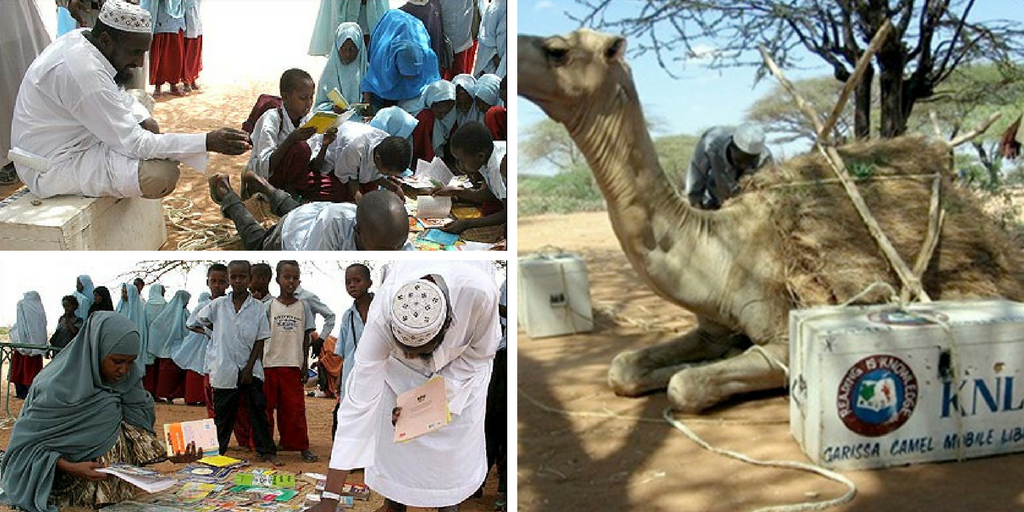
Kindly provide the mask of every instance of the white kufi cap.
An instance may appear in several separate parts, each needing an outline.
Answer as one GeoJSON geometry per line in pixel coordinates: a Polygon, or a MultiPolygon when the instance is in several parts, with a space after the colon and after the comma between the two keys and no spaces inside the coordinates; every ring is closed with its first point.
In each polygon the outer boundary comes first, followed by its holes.
{"type": "Polygon", "coordinates": [[[392,302],[391,321],[391,330],[395,337],[400,343],[409,347],[419,347],[424,345],[434,338],[441,330],[447,316],[447,301],[441,288],[432,282],[422,279],[418,279],[409,282],[399,288],[392,302]]]}
{"type": "Polygon", "coordinates": [[[151,17],[149,11],[144,9],[137,5],[120,0],[106,0],[103,5],[100,11],[99,18],[104,24],[114,29],[126,32],[137,33],[152,33],[151,17]]]}
{"type": "Polygon", "coordinates": [[[743,152],[750,155],[759,155],[763,153],[765,149],[765,136],[760,126],[753,124],[745,124],[738,127],[733,136],[733,142],[738,149],[743,152]]]}

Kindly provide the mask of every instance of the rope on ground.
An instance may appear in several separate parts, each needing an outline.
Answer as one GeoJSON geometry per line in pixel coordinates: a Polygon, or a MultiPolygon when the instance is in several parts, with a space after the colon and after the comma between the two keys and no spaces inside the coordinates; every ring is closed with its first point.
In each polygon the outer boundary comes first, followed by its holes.
{"type": "MultiPolygon", "coordinates": [[[[569,417],[609,419],[620,421],[628,421],[644,423],[662,423],[662,418],[655,418],[620,414],[607,409],[602,411],[570,410],[561,409],[544,404],[520,388],[517,393],[538,409],[551,413],[569,417]]],[[[699,418],[688,418],[692,423],[718,425],[737,425],[741,426],[750,425],[763,425],[784,424],[788,423],[789,419],[777,420],[760,420],[744,418],[699,418]]]]}
{"type": "Polygon", "coordinates": [[[714,447],[701,438],[681,421],[674,417],[670,407],[663,410],[663,419],[701,447],[716,454],[732,458],[755,466],[772,467],[802,471],[816,474],[845,486],[848,490],[840,497],[821,501],[796,503],[757,508],[754,512],[792,512],[828,509],[851,501],[856,496],[856,486],[850,479],[836,472],[819,467],[812,464],[793,461],[762,460],[753,458],[738,452],[714,447]]]}
{"type": "Polygon", "coordinates": [[[238,243],[240,239],[232,227],[225,224],[210,223],[199,220],[201,213],[195,210],[195,204],[191,199],[180,196],[172,196],[164,199],[162,204],[169,222],[177,229],[184,234],[184,238],[177,243],[177,250],[199,251],[225,247],[238,243]]]}

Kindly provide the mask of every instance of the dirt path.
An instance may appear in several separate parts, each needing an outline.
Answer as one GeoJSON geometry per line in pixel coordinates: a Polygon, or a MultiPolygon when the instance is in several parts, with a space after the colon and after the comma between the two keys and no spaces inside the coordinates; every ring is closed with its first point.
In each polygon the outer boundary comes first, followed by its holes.
{"type": "MultiPolygon", "coordinates": [[[[320,462],[314,463],[303,462],[298,452],[281,452],[280,457],[286,463],[281,469],[291,472],[311,472],[326,473],[331,449],[331,441],[330,434],[333,410],[335,403],[333,399],[306,397],[306,404],[308,428],[311,445],[310,449],[320,457],[320,462]]],[[[156,408],[156,424],[159,431],[164,423],[178,422],[206,418],[206,411],[204,407],[178,405],[158,404],[156,408]]],[[[485,512],[493,510],[493,504],[497,496],[497,481],[493,472],[489,477],[483,498],[470,500],[460,509],[465,512],[485,512]]],[[[373,511],[383,503],[383,498],[378,494],[374,494],[368,502],[357,502],[354,512],[366,512],[373,511]]],[[[238,450],[233,439],[227,455],[252,461],[252,454],[238,450]]],[[[151,467],[164,473],[174,473],[182,466],[166,462],[151,467]]],[[[11,429],[0,430],[0,447],[6,447],[9,441],[11,429]]],[[[21,400],[11,399],[11,413],[16,416],[22,404],[21,400]]],[[[357,472],[350,477],[350,481],[363,482],[363,472],[357,472]]],[[[67,508],[65,512],[91,512],[90,509],[67,508]]],[[[433,509],[410,508],[410,511],[420,512],[433,509]]],[[[0,506],[0,511],[11,511],[9,507],[0,506]]],[[[257,467],[268,467],[265,465],[253,464],[257,467]]]]}
{"type": "MultiPolygon", "coordinates": [[[[843,487],[818,477],[787,470],[757,468],[704,451],[659,419],[668,402],[663,392],[639,399],[616,398],[605,383],[608,364],[619,351],[649,346],[692,324],[694,316],[659,299],[638,280],[620,249],[604,212],[519,218],[518,238],[520,256],[551,244],[583,256],[589,267],[596,326],[592,334],[531,340],[520,328],[518,335],[519,392],[518,409],[518,509],[530,512],[561,512],[567,510],[697,512],[731,512],[842,495],[843,487]],[[543,408],[573,411],[576,415],[552,412],[543,408]],[[619,418],[596,417],[612,412],[619,418]]],[[[859,487],[854,502],[832,511],[1024,511],[1024,494],[1019,483],[1024,454],[954,463],[933,464],[883,470],[844,473],[859,487]]],[[[780,393],[725,405],[689,424],[711,444],[760,458],[807,461],[789,433],[787,399],[780,393]]]]}

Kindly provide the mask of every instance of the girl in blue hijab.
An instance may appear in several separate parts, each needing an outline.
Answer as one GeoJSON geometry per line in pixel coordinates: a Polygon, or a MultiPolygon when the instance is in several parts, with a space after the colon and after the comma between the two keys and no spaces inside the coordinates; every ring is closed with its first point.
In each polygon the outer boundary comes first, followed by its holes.
{"type": "Polygon", "coordinates": [[[407,111],[397,106],[387,107],[378,111],[369,124],[373,127],[386,132],[390,135],[409,139],[418,124],[418,120],[407,111]]]}
{"type": "Polygon", "coordinates": [[[155,413],[152,398],[141,386],[142,370],[134,362],[141,349],[141,339],[134,323],[122,315],[110,312],[94,312],[76,338],[43,369],[22,408],[0,466],[0,502],[32,512],[57,512],[60,506],[92,507],[132,499],[138,490],[130,484],[95,470],[114,463],[142,465],[163,461],[190,462],[197,459],[197,448],[193,446],[184,454],[167,458],[164,444],[154,431],[155,413]]]}
{"type": "Polygon", "coordinates": [[[350,104],[362,101],[361,90],[361,83],[367,69],[367,55],[362,31],[357,23],[347,22],[338,26],[335,37],[334,50],[330,55],[319,80],[315,102],[317,110],[331,110],[334,105],[326,95],[336,87],[350,104]]]}
{"type": "Polygon", "coordinates": [[[361,88],[365,95],[370,95],[366,99],[376,108],[391,106],[403,101],[419,98],[426,86],[440,80],[437,56],[431,48],[429,36],[422,22],[408,13],[398,10],[389,10],[383,17],[371,36],[368,60],[369,66],[361,88]]]}
{"type": "Polygon", "coordinates": [[[156,359],[158,364],[156,390],[155,396],[159,399],[165,399],[171,404],[175,398],[185,398],[185,374],[182,370],[172,359],[173,354],[183,342],[188,331],[186,327],[186,321],[189,315],[187,307],[191,294],[184,290],[179,289],[150,325],[149,338],[149,351],[156,359]]]}
{"type": "Polygon", "coordinates": [[[89,275],[81,275],[77,277],[76,286],[76,290],[73,294],[79,305],[76,311],[76,316],[82,319],[86,319],[93,302],[95,288],[89,275]]]}

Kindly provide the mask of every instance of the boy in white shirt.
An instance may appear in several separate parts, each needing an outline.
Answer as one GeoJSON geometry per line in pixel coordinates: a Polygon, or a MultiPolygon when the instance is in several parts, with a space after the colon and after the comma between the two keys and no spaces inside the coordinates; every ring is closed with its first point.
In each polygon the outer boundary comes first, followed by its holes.
{"type": "Polygon", "coordinates": [[[199,312],[197,319],[191,321],[189,327],[206,327],[212,330],[207,356],[207,367],[212,388],[216,424],[221,455],[226,452],[238,410],[239,400],[244,396],[247,403],[254,444],[259,460],[281,465],[276,456],[276,449],[270,434],[263,389],[264,371],[260,360],[265,341],[271,335],[264,305],[252,297],[247,288],[251,277],[251,266],[248,261],[237,260],[228,263],[228,280],[232,289],[230,294],[212,301],[199,312]]]}
{"type": "Polygon", "coordinates": [[[280,295],[266,303],[266,311],[270,326],[270,339],[265,343],[263,359],[265,377],[264,391],[267,398],[267,414],[272,438],[274,409],[278,409],[278,427],[281,433],[280,445],[284,450],[301,452],[303,460],[307,462],[316,462],[319,458],[309,450],[309,444],[303,386],[308,381],[308,356],[312,333],[315,329],[314,316],[308,304],[294,295],[300,283],[300,268],[298,262],[293,260],[282,260],[277,265],[277,282],[280,288],[280,295]]]}
{"type": "Polygon", "coordinates": [[[434,192],[433,195],[445,195],[482,205],[483,214],[481,218],[455,221],[441,228],[445,232],[460,234],[467,229],[505,224],[507,213],[505,180],[506,176],[506,143],[493,141],[489,129],[482,123],[472,122],[459,127],[451,138],[450,149],[460,168],[474,178],[482,178],[483,183],[479,186],[468,190],[444,187],[434,192]]]}

